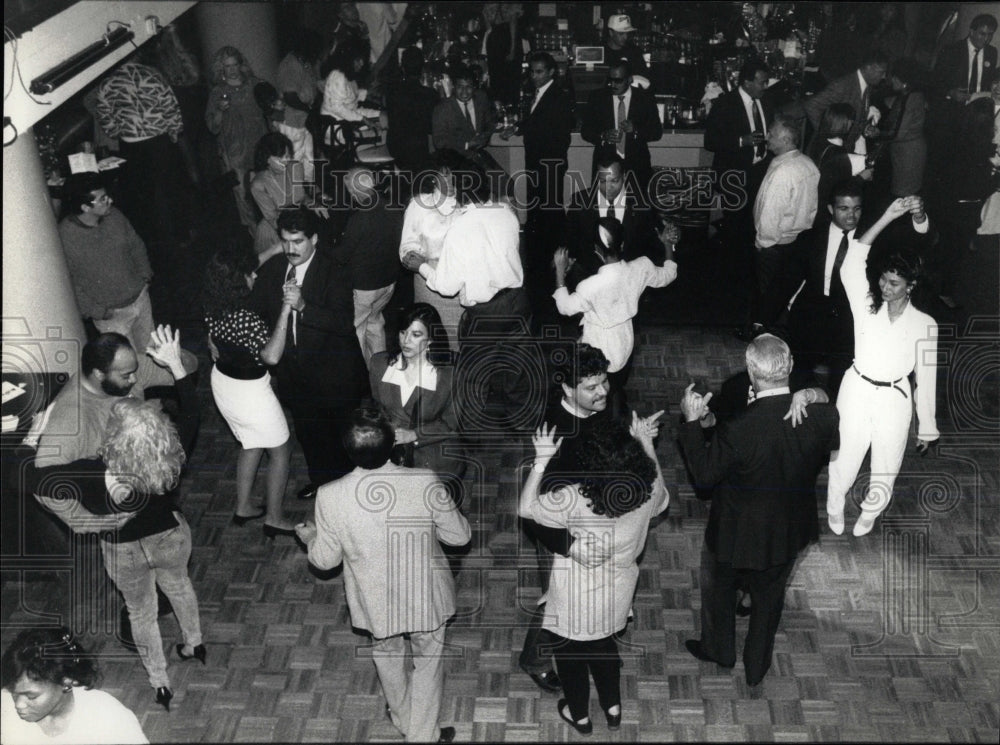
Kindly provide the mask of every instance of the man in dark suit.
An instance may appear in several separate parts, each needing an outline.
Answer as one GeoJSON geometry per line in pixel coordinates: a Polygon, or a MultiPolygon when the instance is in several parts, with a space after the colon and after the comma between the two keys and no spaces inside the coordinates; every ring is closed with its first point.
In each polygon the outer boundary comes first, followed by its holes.
{"type": "Polygon", "coordinates": [[[258,269],[256,281],[248,301],[248,307],[262,316],[270,328],[274,328],[283,304],[289,304],[293,311],[284,353],[275,370],[279,398],[291,410],[297,438],[302,446],[311,483],[299,492],[300,498],[313,498],[319,485],[340,477],[354,468],[341,443],[341,433],[351,413],[370,392],[367,371],[353,323],[354,307],[350,275],[345,266],[323,250],[317,250],[318,234],[317,219],[311,211],[282,211],[277,222],[284,255],[272,257],[258,269]]]}
{"type": "Polygon", "coordinates": [[[401,170],[417,172],[429,165],[430,153],[428,144],[432,129],[432,115],[439,99],[436,91],[421,84],[420,79],[424,62],[423,51],[416,47],[409,47],[402,51],[400,63],[403,76],[402,80],[391,86],[386,95],[386,108],[388,123],[386,146],[401,170]]]}
{"type": "Polygon", "coordinates": [[[576,281],[596,271],[602,263],[593,253],[597,222],[600,218],[610,214],[623,224],[623,258],[627,261],[646,255],[657,264],[662,263],[664,245],[657,231],[656,215],[641,194],[637,193],[638,183],[625,169],[622,158],[614,151],[599,153],[593,183],[589,188],[579,190],[572,195],[567,213],[567,226],[565,244],[574,263],[576,281]]]}
{"type": "Polygon", "coordinates": [[[632,85],[631,67],[627,60],[621,60],[610,65],[606,87],[592,91],[582,115],[581,137],[594,145],[591,171],[596,171],[598,156],[602,149],[611,149],[617,152],[624,160],[626,170],[635,173],[643,187],[647,187],[652,170],[648,143],[658,141],[662,135],[662,126],[653,96],[647,91],[632,85]]]}
{"type": "Polygon", "coordinates": [[[995,17],[989,14],[979,14],[972,20],[967,38],[949,45],[940,51],[934,69],[934,75],[938,88],[950,99],[961,104],[965,104],[974,93],[989,92],[992,80],[996,77],[998,56],[997,49],[990,42],[997,28],[998,23],[995,17]]]}
{"type": "Polygon", "coordinates": [[[698,421],[709,413],[706,405],[712,394],[698,395],[688,386],[680,405],[685,422],[680,429],[680,444],[697,487],[714,487],[701,564],[701,638],[684,642],[689,652],[698,659],[733,668],[736,660],[735,639],[736,589],[746,586],[753,602],[743,656],[747,684],[758,685],[770,667],[775,634],[781,617],[786,587],[799,552],[819,537],[815,480],[833,450],[839,448],[837,409],[829,404],[812,405],[807,416],[802,413],[808,402],[804,396],[799,410],[787,413],[793,400],[787,384],[793,361],[787,345],[777,337],[765,333],[749,343],[746,354],[747,369],[756,397],[745,413],[718,427],[707,444],[698,421]]]}
{"type": "Polygon", "coordinates": [[[857,142],[864,134],[870,108],[873,104],[873,91],[885,80],[888,70],[888,61],[880,51],[872,50],[863,58],[861,66],[853,72],[832,81],[820,92],[804,101],[803,105],[805,112],[814,131],[818,129],[822,115],[832,103],[845,103],[851,105],[855,113],[855,120],[850,133],[844,139],[844,146],[851,152],[865,153],[865,148],[857,142]]]}
{"type": "Polygon", "coordinates": [[[528,174],[527,195],[529,211],[529,227],[533,238],[527,253],[532,268],[548,266],[564,226],[564,178],[568,165],[568,150],[575,121],[572,99],[555,79],[556,65],[553,56],[544,52],[536,52],[529,57],[531,79],[535,92],[527,117],[518,125],[517,133],[523,136],[525,156],[525,167],[528,174]]]}

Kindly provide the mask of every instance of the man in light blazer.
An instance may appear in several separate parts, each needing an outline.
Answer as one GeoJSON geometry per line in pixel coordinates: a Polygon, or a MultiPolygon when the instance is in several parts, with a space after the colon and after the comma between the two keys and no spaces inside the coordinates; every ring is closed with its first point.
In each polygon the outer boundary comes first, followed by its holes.
{"type": "Polygon", "coordinates": [[[640,185],[647,189],[652,170],[648,143],[658,141],[662,135],[662,126],[653,96],[647,91],[634,85],[629,61],[623,59],[610,65],[607,85],[592,92],[582,115],[581,137],[595,146],[592,161],[592,172],[596,171],[598,157],[602,148],[615,150],[623,157],[626,169],[637,175],[640,185]]]}
{"type": "Polygon", "coordinates": [[[396,465],[389,459],[395,440],[393,428],[383,413],[373,407],[355,410],[342,442],[356,468],[338,481],[324,485],[317,496],[315,522],[296,525],[297,536],[307,545],[310,564],[325,570],[344,564],[344,588],[353,626],[372,634],[372,656],[386,700],[389,717],[408,742],[451,742],[455,735],[454,727],[437,728],[443,687],[443,655],[446,622],[456,611],[456,594],[453,576],[439,542],[454,546],[466,545],[471,538],[471,528],[433,472],[396,465]],[[408,658],[404,634],[409,636],[410,654],[408,658]]]}
{"type": "Polygon", "coordinates": [[[680,426],[679,441],[696,488],[713,489],[701,563],[701,637],[684,642],[689,652],[698,659],[731,668],[736,662],[735,640],[736,590],[746,586],[751,597],[750,624],[743,652],[746,682],[751,686],[759,684],[770,667],[775,635],[782,613],[786,588],[798,554],[819,536],[815,479],[833,451],[839,447],[838,414],[819,389],[811,388],[792,396],[788,385],[793,361],[787,344],[774,335],[761,334],[747,346],[746,363],[755,399],[744,412],[711,430],[707,446],[701,420],[711,415],[707,405],[713,394],[695,394],[692,383],[686,390],[680,406],[685,422],[680,426]]]}

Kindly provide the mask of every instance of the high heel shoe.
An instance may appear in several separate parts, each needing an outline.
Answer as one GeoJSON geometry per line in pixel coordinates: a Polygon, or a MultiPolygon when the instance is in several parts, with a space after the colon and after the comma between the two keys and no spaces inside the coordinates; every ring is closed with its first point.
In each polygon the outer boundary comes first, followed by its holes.
{"type": "Polygon", "coordinates": [[[156,694],[155,699],[156,703],[162,705],[168,713],[170,710],[170,702],[173,697],[173,693],[169,687],[160,687],[156,689],[156,694]]]}
{"type": "Polygon", "coordinates": [[[290,528],[281,528],[265,523],[262,527],[264,535],[268,538],[273,538],[279,535],[283,536],[296,537],[296,533],[294,529],[290,528]]]}
{"type": "Polygon", "coordinates": [[[590,735],[594,729],[591,720],[584,724],[579,723],[564,713],[564,707],[569,711],[568,703],[566,699],[560,699],[557,704],[557,711],[561,719],[574,728],[579,733],[583,735],[590,735]]]}
{"type": "Polygon", "coordinates": [[[243,526],[248,522],[262,518],[266,515],[266,510],[261,510],[259,513],[247,516],[241,516],[235,513],[232,518],[232,523],[237,526],[243,526]]]}
{"type": "Polygon", "coordinates": [[[182,661],[187,661],[193,659],[198,659],[204,666],[206,663],[206,659],[207,653],[204,644],[200,644],[194,647],[192,654],[188,655],[183,653],[184,644],[177,644],[176,647],[177,654],[182,661]]]}
{"type": "Polygon", "coordinates": [[[608,728],[610,730],[616,730],[620,728],[622,715],[619,709],[619,713],[613,715],[606,711],[605,712],[608,728]]]}

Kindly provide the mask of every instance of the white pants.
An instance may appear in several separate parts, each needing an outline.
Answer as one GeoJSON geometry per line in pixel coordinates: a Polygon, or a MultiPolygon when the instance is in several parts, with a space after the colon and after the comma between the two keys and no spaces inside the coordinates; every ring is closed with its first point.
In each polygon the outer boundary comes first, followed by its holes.
{"type": "Polygon", "coordinates": [[[388,286],[374,290],[353,290],[354,306],[354,324],[359,341],[366,364],[370,362],[372,356],[377,352],[385,351],[386,347],[384,310],[393,295],[394,283],[388,286]]]}
{"type": "Polygon", "coordinates": [[[866,381],[852,368],[846,373],[838,395],[840,450],[834,454],[829,466],[829,481],[826,513],[833,515],[843,514],[846,494],[853,485],[866,454],[871,448],[871,481],[864,501],[861,507],[866,518],[873,519],[879,516],[889,505],[895,480],[901,466],[908,437],[912,411],[912,397],[909,381],[905,378],[894,387],[878,387],[866,381]]]}
{"type": "Polygon", "coordinates": [[[147,285],[142,290],[134,301],[125,306],[113,309],[108,319],[93,319],[94,325],[100,333],[116,332],[127,337],[138,357],[143,357],[152,333],[155,328],[147,285]]]}
{"type": "Polygon", "coordinates": [[[436,742],[439,736],[438,723],[443,687],[443,654],[445,634],[445,623],[429,632],[410,632],[412,666],[407,662],[405,638],[401,635],[373,640],[373,659],[390,711],[392,722],[404,735],[407,742],[436,742]]]}

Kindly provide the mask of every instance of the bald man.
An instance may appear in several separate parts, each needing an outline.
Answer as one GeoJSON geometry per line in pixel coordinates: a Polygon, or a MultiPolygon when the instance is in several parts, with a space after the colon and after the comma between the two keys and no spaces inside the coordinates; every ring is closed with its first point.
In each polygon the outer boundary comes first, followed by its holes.
{"type": "Polygon", "coordinates": [[[369,169],[357,167],[349,170],[345,177],[345,186],[352,202],[350,214],[342,237],[335,250],[335,262],[345,265],[351,279],[354,301],[354,324],[366,365],[375,353],[386,349],[384,310],[391,299],[401,267],[397,251],[401,240],[403,210],[390,204],[387,196],[378,190],[374,173],[369,169]]]}

